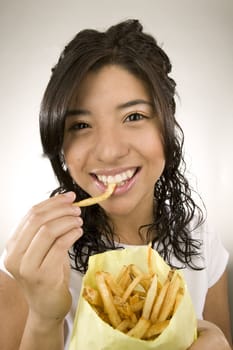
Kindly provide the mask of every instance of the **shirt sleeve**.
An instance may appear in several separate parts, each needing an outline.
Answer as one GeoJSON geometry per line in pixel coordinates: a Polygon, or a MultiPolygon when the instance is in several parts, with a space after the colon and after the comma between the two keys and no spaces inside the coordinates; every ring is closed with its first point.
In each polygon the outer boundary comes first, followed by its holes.
{"type": "Polygon", "coordinates": [[[5,266],[4,261],[4,260],[6,256],[6,250],[4,250],[2,254],[1,256],[0,254],[0,270],[4,272],[9,276],[13,278],[14,278],[8,271],[5,266]]]}
{"type": "Polygon", "coordinates": [[[229,253],[228,252],[225,248],[218,234],[217,234],[211,229],[208,228],[204,234],[205,236],[206,261],[206,265],[208,276],[208,286],[209,288],[213,286],[220,278],[226,269],[229,257],[229,253]]]}

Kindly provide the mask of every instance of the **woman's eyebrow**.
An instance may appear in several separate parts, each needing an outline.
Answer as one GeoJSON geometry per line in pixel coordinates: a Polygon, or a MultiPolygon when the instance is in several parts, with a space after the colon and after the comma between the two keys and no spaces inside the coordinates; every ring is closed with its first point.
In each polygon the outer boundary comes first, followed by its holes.
{"type": "Polygon", "coordinates": [[[65,114],[65,117],[73,116],[86,115],[90,115],[91,113],[90,111],[83,109],[70,109],[72,110],[67,110],[65,114]]]}
{"type": "Polygon", "coordinates": [[[134,99],[136,100],[131,100],[121,104],[117,106],[117,109],[122,109],[135,106],[140,105],[142,104],[147,105],[153,108],[154,108],[154,106],[152,102],[142,99],[134,99]]]}
{"type": "MultiPolygon", "coordinates": [[[[116,109],[120,110],[123,109],[130,107],[133,107],[139,105],[146,105],[152,107],[150,108],[154,108],[153,103],[149,101],[142,99],[134,99],[136,100],[131,100],[121,104],[117,105],[116,109]]],[[[88,110],[84,109],[69,109],[71,110],[67,110],[65,114],[65,117],[74,116],[85,115],[89,115],[92,113],[88,110]]]]}

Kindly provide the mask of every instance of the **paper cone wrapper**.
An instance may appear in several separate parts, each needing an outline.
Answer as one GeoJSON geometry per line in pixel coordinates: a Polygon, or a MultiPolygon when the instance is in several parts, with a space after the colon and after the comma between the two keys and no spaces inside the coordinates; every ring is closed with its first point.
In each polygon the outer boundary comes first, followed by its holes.
{"type": "MultiPolygon", "coordinates": [[[[176,311],[173,315],[168,326],[158,337],[153,340],[144,340],[133,338],[122,332],[115,329],[100,318],[85,299],[82,296],[82,291],[86,284],[96,289],[95,272],[100,271],[106,271],[112,273],[115,277],[124,265],[134,264],[138,266],[143,272],[148,273],[148,246],[144,247],[132,248],[110,251],[92,256],[89,258],[89,268],[83,279],[82,288],[76,313],[73,330],[69,347],[69,350],[153,350],[186,350],[196,338],[196,317],[192,303],[191,298],[181,271],[178,271],[181,277],[184,294],[176,311]]],[[[153,269],[157,274],[159,279],[163,284],[170,268],[156,251],[153,250],[152,259],[153,269]]]]}

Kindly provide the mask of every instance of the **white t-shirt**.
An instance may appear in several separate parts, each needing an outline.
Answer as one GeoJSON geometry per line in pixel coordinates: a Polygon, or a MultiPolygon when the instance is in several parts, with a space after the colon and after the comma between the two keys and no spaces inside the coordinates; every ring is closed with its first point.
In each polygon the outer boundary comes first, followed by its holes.
{"type": "MultiPolygon", "coordinates": [[[[206,225],[203,225],[193,232],[193,237],[203,240],[202,251],[202,258],[196,258],[195,263],[204,268],[201,270],[194,270],[190,268],[186,268],[182,270],[190,293],[196,314],[198,319],[203,319],[202,315],[206,296],[208,289],[216,283],[223,273],[227,265],[228,257],[229,255],[216,234],[208,229],[206,225]]],[[[65,329],[66,338],[65,341],[65,350],[67,350],[72,329],[76,310],[81,287],[82,281],[82,274],[75,270],[71,270],[70,289],[73,299],[71,308],[66,318],[65,329]]],[[[0,258],[0,270],[7,272],[4,265],[4,261],[5,251],[0,258]]],[[[124,247],[131,248],[135,246],[128,246],[124,245],[124,247]]],[[[174,259],[173,263],[178,264],[176,259],[174,259]]]]}

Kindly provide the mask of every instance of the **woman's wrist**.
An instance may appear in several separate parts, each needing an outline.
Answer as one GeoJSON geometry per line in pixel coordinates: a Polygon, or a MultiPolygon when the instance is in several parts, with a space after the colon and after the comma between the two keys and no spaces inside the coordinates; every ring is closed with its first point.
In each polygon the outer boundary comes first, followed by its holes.
{"type": "Polygon", "coordinates": [[[49,333],[54,330],[63,329],[64,321],[64,319],[58,318],[46,318],[36,313],[31,310],[29,310],[27,321],[27,322],[30,326],[30,328],[35,330],[39,333],[49,333]]]}
{"type": "Polygon", "coordinates": [[[20,346],[19,350],[42,350],[40,349],[47,350],[64,350],[64,320],[60,319],[47,319],[43,318],[39,315],[36,314],[29,310],[28,316],[20,346]]]}

